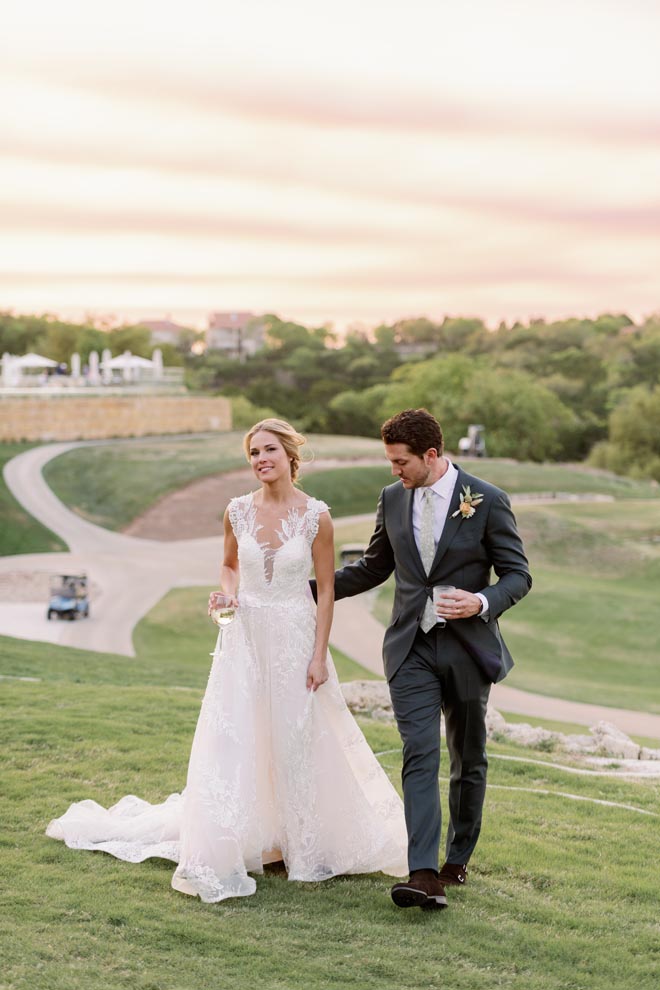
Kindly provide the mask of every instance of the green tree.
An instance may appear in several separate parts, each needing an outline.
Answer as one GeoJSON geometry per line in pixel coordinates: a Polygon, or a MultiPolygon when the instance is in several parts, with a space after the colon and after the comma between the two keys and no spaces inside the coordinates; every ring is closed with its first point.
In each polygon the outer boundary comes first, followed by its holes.
{"type": "Polygon", "coordinates": [[[90,353],[95,350],[100,357],[104,348],[108,346],[108,337],[106,332],[94,327],[89,326],[85,326],[80,329],[75,342],[75,351],[80,354],[81,360],[83,364],[88,363],[90,353]]]}
{"type": "Polygon", "coordinates": [[[157,346],[161,351],[164,366],[169,367],[175,367],[184,365],[184,356],[179,347],[169,343],[161,343],[156,345],[152,345],[151,357],[157,346]]]}
{"type": "Polygon", "coordinates": [[[469,393],[465,397],[462,410],[464,427],[471,421],[485,424],[487,447],[490,456],[513,457],[520,460],[543,461],[570,457],[574,436],[580,425],[575,415],[551,390],[523,372],[482,369],[475,373],[471,381],[469,393]]]}
{"type": "Polygon", "coordinates": [[[368,422],[373,431],[373,415],[379,415],[383,419],[402,409],[423,406],[435,415],[443,427],[447,449],[457,451],[460,437],[466,435],[468,424],[479,422],[485,424],[488,449],[493,456],[507,456],[538,461],[565,456],[579,425],[575,416],[551,390],[539,384],[527,373],[515,370],[492,369],[482,360],[473,360],[458,353],[401,367],[394,372],[389,383],[377,392],[378,404],[368,404],[369,390],[361,403],[354,393],[337,397],[331,405],[332,410],[368,422]]]}
{"type": "Polygon", "coordinates": [[[16,316],[8,312],[1,312],[0,317],[0,355],[6,352],[18,356],[37,349],[37,342],[42,338],[48,321],[46,317],[22,316],[16,316]]]}
{"type": "Polygon", "coordinates": [[[387,415],[383,410],[386,406],[389,386],[383,383],[361,391],[343,391],[332,398],[328,404],[327,423],[329,432],[347,435],[358,435],[374,437],[379,436],[380,427],[387,415]]]}
{"type": "Polygon", "coordinates": [[[82,328],[77,325],[58,322],[49,322],[45,325],[43,334],[36,343],[37,348],[45,356],[60,363],[70,364],[72,354],[76,351],[82,328]]]}
{"type": "Polygon", "coordinates": [[[138,325],[124,325],[111,330],[107,335],[107,344],[111,349],[114,357],[127,350],[138,356],[150,358],[153,348],[150,331],[145,327],[138,325]]]}
{"type": "Polygon", "coordinates": [[[612,412],[609,421],[609,437],[607,442],[600,445],[594,450],[591,460],[597,466],[605,467],[620,474],[628,474],[635,477],[647,477],[660,481],[660,432],[657,427],[660,420],[660,385],[651,389],[645,386],[638,386],[629,392],[612,412]]]}

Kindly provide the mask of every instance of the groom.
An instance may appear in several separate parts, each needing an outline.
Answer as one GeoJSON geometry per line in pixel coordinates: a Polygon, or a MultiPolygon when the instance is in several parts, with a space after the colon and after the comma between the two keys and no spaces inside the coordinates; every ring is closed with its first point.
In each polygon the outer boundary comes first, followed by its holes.
{"type": "Polygon", "coordinates": [[[468,863],[479,838],[486,785],[486,709],[491,683],[504,678],[514,662],[498,631],[497,617],[527,594],[532,584],[528,564],[507,495],[503,491],[463,471],[444,456],[441,426],[425,409],[412,409],[393,416],[381,428],[386,455],[398,481],[382,490],[378,503],[375,530],[362,558],[336,572],[335,591],[337,600],[371,589],[395,574],[394,604],[383,644],[384,665],[403,748],[402,778],[407,829],[410,881],[393,886],[392,898],[399,907],[445,908],[445,884],[465,885],[468,863]],[[438,783],[440,714],[445,717],[446,741],[450,761],[449,812],[445,862],[438,872],[441,814],[438,783]],[[454,585],[434,610],[433,586],[454,585]],[[498,581],[490,584],[492,570],[498,581]]]}

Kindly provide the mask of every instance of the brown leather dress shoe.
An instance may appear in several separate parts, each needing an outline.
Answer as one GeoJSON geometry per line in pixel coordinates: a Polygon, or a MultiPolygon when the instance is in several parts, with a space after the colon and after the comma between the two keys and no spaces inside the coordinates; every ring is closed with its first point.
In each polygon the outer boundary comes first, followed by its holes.
{"type": "Polygon", "coordinates": [[[411,872],[409,881],[395,884],[391,890],[391,895],[395,904],[400,907],[409,907],[416,906],[426,909],[442,909],[448,906],[444,888],[433,869],[424,869],[411,872]]]}
{"type": "Polygon", "coordinates": [[[467,881],[467,864],[460,865],[458,864],[452,864],[445,862],[440,871],[439,875],[439,879],[443,884],[448,885],[464,886],[467,881]]]}

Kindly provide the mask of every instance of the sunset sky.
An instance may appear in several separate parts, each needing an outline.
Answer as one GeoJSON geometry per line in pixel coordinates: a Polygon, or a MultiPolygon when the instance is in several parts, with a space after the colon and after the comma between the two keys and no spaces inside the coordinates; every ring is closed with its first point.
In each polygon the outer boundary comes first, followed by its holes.
{"type": "Polygon", "coordinates": [[[201,325],[210,310],[251,310],[309,322],[370,325],[408,316],[480,315],[489,321],[626,311],[636,319],[660,309],[660,4],[652,0],[556,0],[539,2],[387,0],[179,2],[10,1],[3,6],[0,46],[0,309],[80,317],[85,313],[176,319],[201,325]]]}

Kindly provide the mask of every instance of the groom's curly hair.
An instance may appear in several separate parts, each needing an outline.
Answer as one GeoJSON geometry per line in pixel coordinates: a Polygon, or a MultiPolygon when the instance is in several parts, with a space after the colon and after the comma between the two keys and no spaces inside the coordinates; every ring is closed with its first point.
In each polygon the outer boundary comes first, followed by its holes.
{"type": "Polygon", "coordinates": [[[440,425],[433,415],[423,408],[405,410],[393,416],[384,423],[381,428],[381,436],[384,444],[394,444],[399,443],[406,444],[412,453],[420,458],[430,449],[435,447],[439,456],[443,454],[444,444],[442,430],[440,425]]]}

